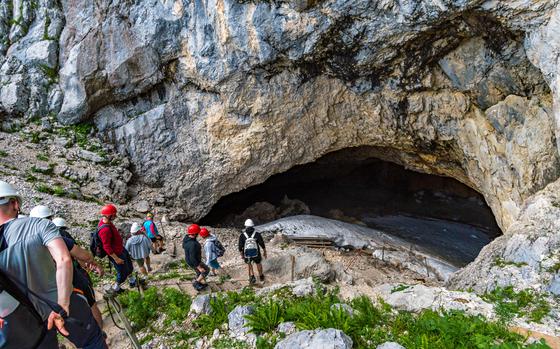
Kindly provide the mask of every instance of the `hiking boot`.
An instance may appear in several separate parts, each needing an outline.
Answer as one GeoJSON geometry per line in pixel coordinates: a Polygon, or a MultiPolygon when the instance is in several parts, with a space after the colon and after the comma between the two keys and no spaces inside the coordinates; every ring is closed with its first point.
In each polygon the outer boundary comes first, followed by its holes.
{"type": "Polygon", "coordinates": [[[132,289],[133,288],[137,286],[137,282],[135,278],[130,278],[129,281],[129,285],[132,289]]]}
{"type": "Polygon", "coordinates": [[[252,285],[256,283],[256,279],[254,275],[252,275],[251,277],[250,275],[249,282],[251,285],[252,285]]]}
{"type": "Polygon", "coordinates": [[[260,275],[259,278],[261,282],[264,282],[265,280],[265,276],[264,275],[260,275]]]}

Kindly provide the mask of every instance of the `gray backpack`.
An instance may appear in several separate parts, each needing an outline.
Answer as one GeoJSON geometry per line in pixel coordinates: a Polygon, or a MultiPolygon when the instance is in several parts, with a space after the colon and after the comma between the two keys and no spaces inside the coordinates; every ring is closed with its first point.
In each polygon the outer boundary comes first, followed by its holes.
{"type": "Polygon", "coordinates": [[[245,258],[254,258],[258,256],[258,246],[257,241],[255,237],[256,232],[253,232],[251,236],[248,236],[246,232],[243,233],[246,239],[245,241],[244,248],[244,254],[245,258]]]}

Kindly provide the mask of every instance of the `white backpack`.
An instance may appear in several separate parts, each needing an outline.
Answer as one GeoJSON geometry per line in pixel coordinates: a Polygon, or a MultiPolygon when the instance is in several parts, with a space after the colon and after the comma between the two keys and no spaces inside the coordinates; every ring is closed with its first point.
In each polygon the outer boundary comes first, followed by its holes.
{"type": "Polygon", "coordinates": [[[243,233],[246,239],[245,241],[244,248],[244,254],[245,258],[253,258],[258,256],[258,246],[257,241],[255,238],[256,231],[250,236],[249,237],[245,231],[244,233],[243,233]]]}

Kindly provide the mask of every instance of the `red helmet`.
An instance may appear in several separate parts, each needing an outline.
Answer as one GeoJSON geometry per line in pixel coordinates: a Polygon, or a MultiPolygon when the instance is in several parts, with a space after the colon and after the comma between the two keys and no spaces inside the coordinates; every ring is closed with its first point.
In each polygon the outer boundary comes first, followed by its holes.
{"type": "Polygon", "coordinates": [[[195,235],[199,234],[201,230],[200,229],[199,225],[195,224],[191,224],[193,225],[188,226],[187,230],[187,234],[190,235],[195,235]]]}
{"type": "Polygon", "coordinates": [[[208,237],[210,233],[208,229],[206,228],[201,228],[200,231],[199,235],[203,238],[204,238],[208,237]]]}
{"type": "Polygon", "coordinates": [[[112,204],[107,204],[100,210],[101,215],[105,216],[109,216],[116,215],[117,213],[117,208],[112,204]]]}

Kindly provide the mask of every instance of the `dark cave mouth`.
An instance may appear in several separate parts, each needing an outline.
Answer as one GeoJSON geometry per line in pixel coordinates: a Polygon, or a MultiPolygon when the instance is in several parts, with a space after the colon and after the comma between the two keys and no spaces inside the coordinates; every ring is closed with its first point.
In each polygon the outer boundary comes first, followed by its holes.
{"type": "Polygon", "coordinates": [[[285,172],[272,176],[263,183],[223,197],[201,221],[204,225],[239,227],[246,218],[252,218],[256,224],[262,224],[279,218],[301,214],[309,214],[363,225],[395,235],[415,245],[419,245],[458,266],[463,266],[474,260],[482,248],[502,233],[491,210],[480,193],[452,178],[415,172],[393,163],[363,155],[365,147],[345,149],[328,154],[311,163],[296,166],[285,172]]]}

